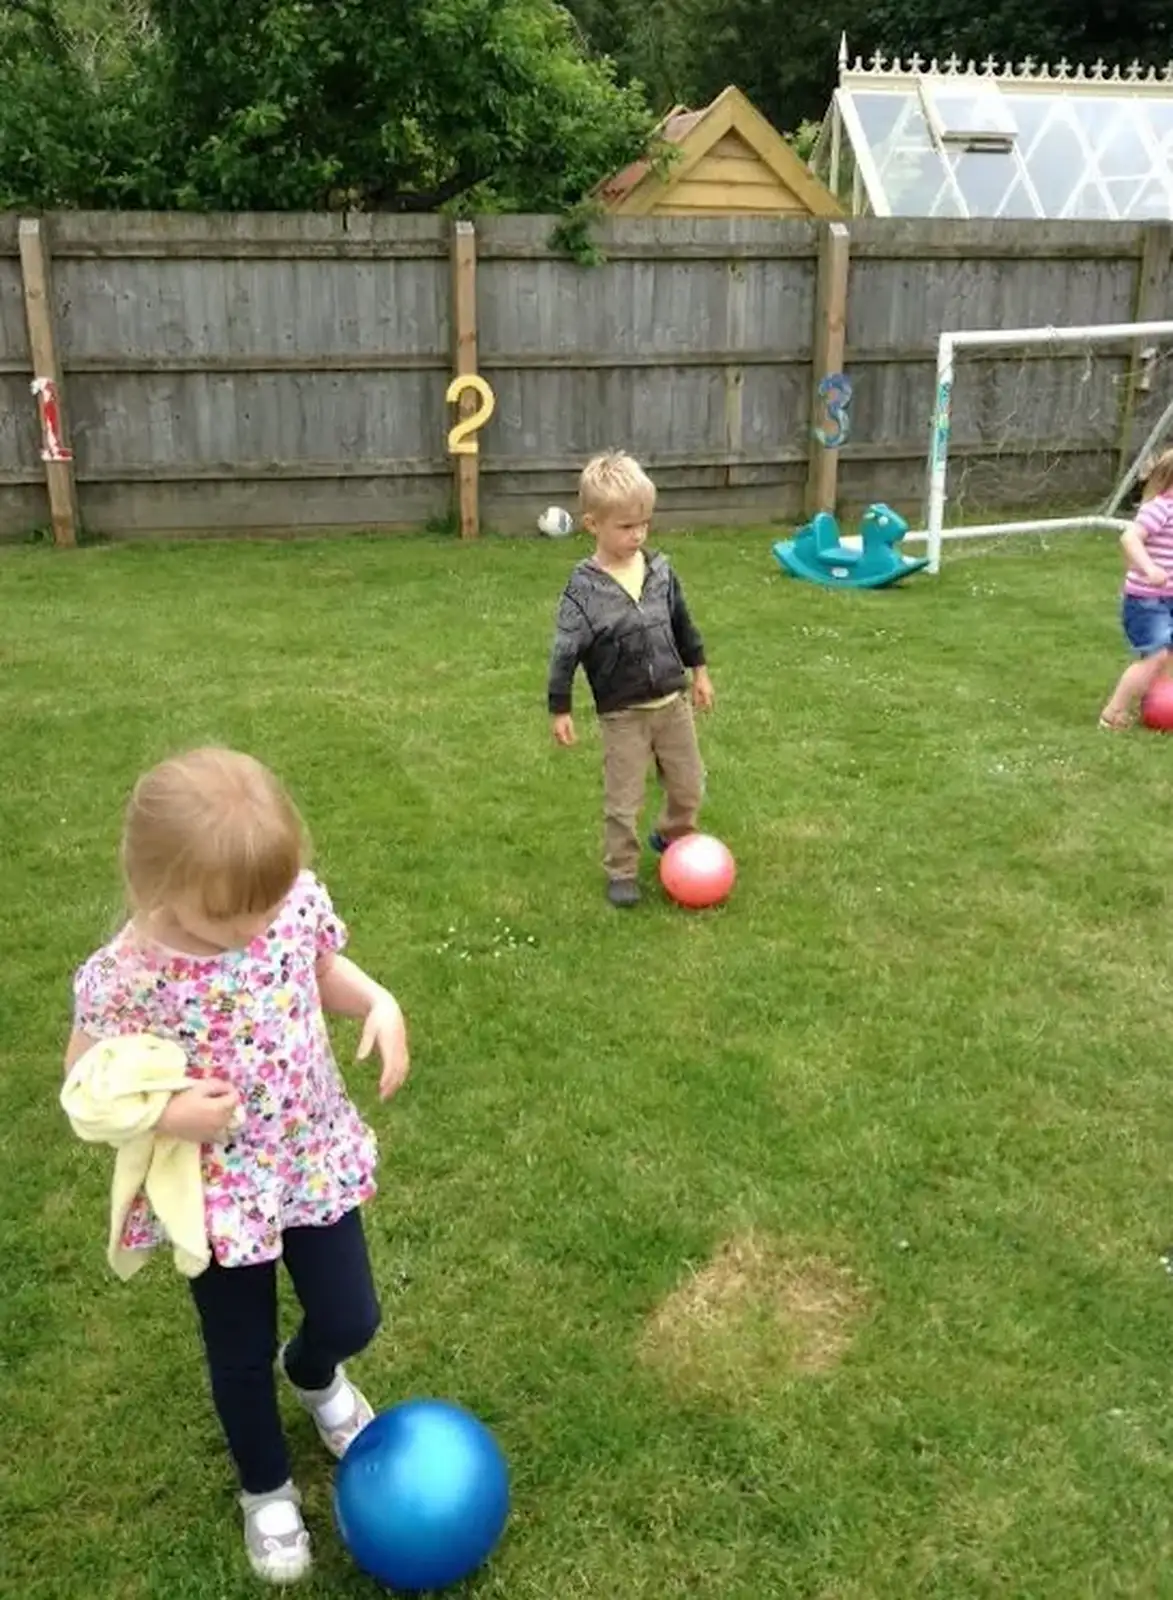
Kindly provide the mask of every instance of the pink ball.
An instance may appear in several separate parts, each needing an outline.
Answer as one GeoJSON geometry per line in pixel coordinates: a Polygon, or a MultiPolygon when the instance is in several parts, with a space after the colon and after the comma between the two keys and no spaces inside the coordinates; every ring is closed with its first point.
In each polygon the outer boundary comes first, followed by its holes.
{"type": "Polygon", "coordinates": [[[1142,706],[1142,718],[1147,727],[1156,731],[1173,732],[1173,679],[1164,676],[1156,682],[1145,697],[1142,706]]]}
{"type": "Polygon", "coordinates": [[[724,844],[714,837],[698,833],[686,836],[673,842],[661,858],[660,875],[663,888],[676,903],[689,909],[703,909],[719,904],[727,898],[733,888],[736,876],[736,866],[732,854],[724,844]]]}

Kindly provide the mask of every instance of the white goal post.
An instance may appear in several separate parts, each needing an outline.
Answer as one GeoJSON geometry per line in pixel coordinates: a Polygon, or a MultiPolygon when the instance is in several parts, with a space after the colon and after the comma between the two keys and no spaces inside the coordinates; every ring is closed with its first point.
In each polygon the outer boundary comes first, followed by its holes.
{"type": "MultiPolygon", "coordinates": [[[[1021,533],[1042,533],[1084,529],[1124,530],[1128,523],[1118,515],[1119,506],[1139,469],[1140,457],[1106,511],[1072,516],[963,526],[946,532],[944,526],[947,498],[947,478],[957,351],[965,349],[999,349],[1103,343],[1151,339],[1173,340],[1173,320],[1069,327],[1045,327],[944,332],[939,338],[936,393],[929,452],[926,529],[908,534],[906,539],[926,544],[930,573],[939,572],[943,539],[988,537],[1021,533]]],[[[1173,418],[1173,400],[1141,453],[1147,454],[1173,418]]]]}

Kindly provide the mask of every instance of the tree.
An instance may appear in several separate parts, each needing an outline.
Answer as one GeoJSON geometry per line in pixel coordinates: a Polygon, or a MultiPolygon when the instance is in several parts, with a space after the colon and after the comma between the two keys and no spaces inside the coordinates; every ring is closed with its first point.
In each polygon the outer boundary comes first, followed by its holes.
{"type": "Polygon", "coordinates": [[[700,40],[713,15],[712,0],[564,0],[592,49],[613,59],[621,78],[641,83],[659,114],[694,95],[701,55],[700,40]]]}
{"type": "Polygon", "coordinates": [[[564,0],[259,0],[0,0],[0,206],[106,205],[281,209],[346,204],[402,210],[445,206],[561,210],[645,148],[651,121],[647,100],[662,114],[674,101],[703,104],[734,82],[783,130],[824,115],[835,80],[839,38],[846,29],[853,52],[999,58],[1162,63],[1173,54],[1173,0],[991,0],[967,13],[952,0],[564,0]]]}
{"type": "Polygon", "coordinates": [[[1036,62],[1055,62],[1062,58],[1090,65],[1101,58],[1109,65],[1126,65],[1134,58],[1160,65],[1173,54],[1173,13],[1165,0],[1015,0],[988,0],[979,13],[961,14],[937,0],[881,0],[869,7],[868,31],[878,47],[892,54],[947,57],[954,52],[962,59],[981,60],[987,56],[1017,62],[1031,56],[1036,62]]]}
{"type": "Polygon", "coordinates": [[[713,0],[713,22],[705,35],[707,42],[698,69],[698,90],[707,99],[729,83],[736,83],[777,126],[789,130],[808,118],[823,118],[834,84],[839,41],[845,27],[861,26],[869,11],[850,0],[824,0],[824,4],[812,5],[800,0],[713,0]]]}
{"type": "Polygon", "coordinates": [[[839,40],[845,30],[853,54],[912,55],[1006,60],[1095,61],[1124,65],[1134,58],[1160,65],[1173,56],[1173,7],[1168,0],[991,0],[967,11],[953,0],[658,0],[641,5],[636,0],[566,0],[594,48],[613,54],[622,70],[648,83],[659,106],[675,98],[703,104],[730,82],[738,84],[777,125],[790,130],[806,119],[823,117],[835,82],[839,40]],[[640,28],[640,17],[650,18],[655,39],[640,28]]]}
{"type": "Polygon", "coordinates": [[[150,25],[120,69],[86,74],[76,43],[54,20],[51,0],[2,0],[9,12],[19,11],[28,42],[19,73],[0,72],[0,92],[9,102],[0,112],[0,204],[124,203],[210,209],[294,209],[337,203],[396,210],[431,210],[475,196],[479,204],[534,210],[560,210],[645,147],[652,119],[639,88],[620,86],[609,63],[586,55],[564,9],[552,0],[145,0],[150,25]],[[22,116],[31,106],[50,127],[36,152],[18,137],[22,116]],[[86,114],[74,124],[70,114],[81,103],[86,114]]]}
{"type": "Polygon", "coordinates": [[[66,16],[52,0],[0,0],[0,207],[80,205],[101,206],[118,202],[119,174],[139,165],[135,152],[135,109],[140,90],[127,74],[130,56],[108,31],[102,39],[79,26],[77,16],[66,16]],[[119,93],[109,92],[114,82],[120,83],[119,93]]]}

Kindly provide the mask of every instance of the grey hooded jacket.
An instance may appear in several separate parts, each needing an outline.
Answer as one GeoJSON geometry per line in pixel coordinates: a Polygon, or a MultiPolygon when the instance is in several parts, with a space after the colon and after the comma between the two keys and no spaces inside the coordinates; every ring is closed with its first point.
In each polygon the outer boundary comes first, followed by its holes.
{"type": "Polygon", "coordinates": [[[645,552],[646,572],[641,596],[637,603],[614,577],[587,558],[574,568],[560,601],[549,671],[548,708],[552,715],[571,711],[573,677],[579,664],[584,668],[599,714],[606,714],[673,694],[687,687],[686,669],[705,665],[704,643],[689,613],[680,583],[665,556],[658,552],[645,552]]]}

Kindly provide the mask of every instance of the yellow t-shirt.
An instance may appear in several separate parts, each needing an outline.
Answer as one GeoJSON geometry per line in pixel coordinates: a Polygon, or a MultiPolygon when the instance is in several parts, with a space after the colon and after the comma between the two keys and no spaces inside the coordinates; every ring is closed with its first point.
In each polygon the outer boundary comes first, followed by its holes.
{"type": "MultiPolygon", "coordinates": [[[[622,569],[608,569],[612,575],[637,604],[640,600],[646,575],[646,561],[642,550],[637,552],[630,563],[622,569]]],[[[628,708],[634,710],[654,710],[670,703],[678,697],[675,693],[652,700],[639,703],[628,708]]]]}
{"type": "Polygon", "coordinates": [[[646,559],[641,549],[624,568],[608,568],[611,574],[637,604],[641,597],[646,574],[646,559]]]}

